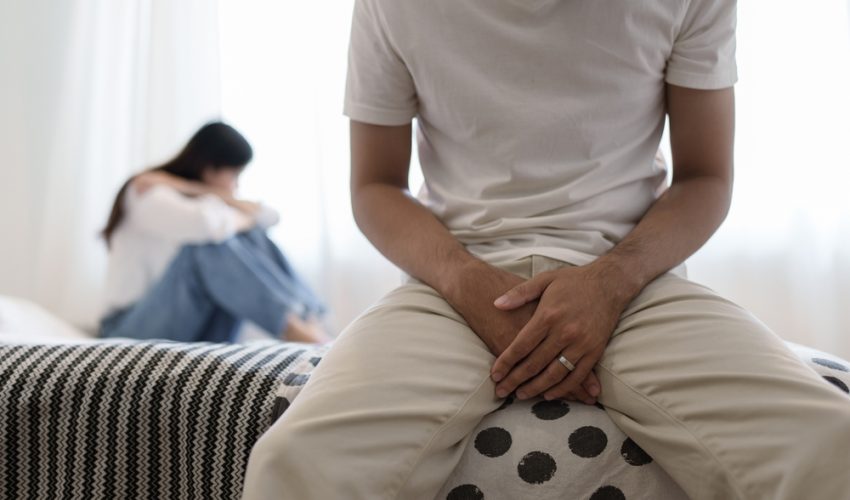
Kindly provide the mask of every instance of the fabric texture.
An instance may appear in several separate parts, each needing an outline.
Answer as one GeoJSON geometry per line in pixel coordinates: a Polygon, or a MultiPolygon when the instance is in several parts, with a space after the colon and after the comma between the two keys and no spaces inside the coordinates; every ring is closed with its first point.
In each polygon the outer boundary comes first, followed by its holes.
{"type": "MultiPolygon", "coordinates": [[[[297,398],[330,347],[265,342],[246,346],[114,340],[74,344],[0,343],[0,461],[0,497],[76,500],[112,500],[124,498],[215,499],[239,499],[248,456],[253,443],[297,398]]],[[[516,401],[510,398],[477,425],[459,463],[438,498],[452,500],[470,499],[567,498],[679,499],[673,481],[597,407],[569,402],[516,401]]],[[[845,393],[850,385],[850,362],[814,349],[791,344],[791,349],[824,378],[845,393]]]]}
{"type": "MultiPolygon", "coordinates": [[[[140,194],[131,186],[127,189],[123,200],[125,213],[124,219],[113,234],[110,249],[105,294],[106,299],[104,307],[106,313],[127,307],[142,297],[162,276],[182,247],[189,244],[220,243],[234,236],[241,227],[246,227],[247,216],[214,195],[189,197],[168,186],[157,185],[140,194]]],[[[273,208],[261,204],[261,210],[257,218],[257,227],[265,229],[277,223],[280,217],[273,208]]]]}
{"type": "Polygon", "coordinates": [[[303,356],[310,356],[314,348],[295,343],[266,342],[249,345],[103,340],[76,344],[0,343],[0,471],[0,499],[87,500],[150,499],[237,499],[240,493],[249,450],[261,433],[271,424],[276,410],[275,389],[290,373],[293,362],[303,356]]]}
{"type": "MultiPolygon", "coordinates": [[[[596,369],[601,385],[600,399],[609,420],[645,452],[694,500],[842,498],[850,494],[850,481],[844,466],[850,458],[850,401],[839,385],[828,384],[754,316],[706,287],[667,272],[652,282],[627,306],[596,369]]],[[[387,295],[342,332],[285,413],[260,439],[253,449],[246,474],[245,500],[334,498],[341,490],[350,499],[429,499],[465,483],[445,483],[476,437],[475,430],[484,417],[502,405],[489,374],[494,357],[458,314],[432,288],[412,279],[387,295]]],[[[523,457],[534,450],[551,456],[568,446],[574,428],[561,434],[545,424],[531,428],[550,444],[544,449],[513,449],[523,457]]],[[[526,278],[567,264],[539,255],[505,264],[504,268],[526,278]]],[[[602,442],[598,431],[590,429],[573,438],[591,459],[602,442]]],[[[532,483],[548,483],[547,460],[539,453],[529,457],[532,483]]],[[[496,484],[486,488],[486,498],[523,498],[504,493],[496,484]]],[[[499,474],[516,474],[501,467],[499,474]]],[[[503,464],[517,458],[510,454],[503,464]]]]}
{"type": "MultiPolygon", "coordinates": [[[[548,0],[472,1],[356,0],[353,13],[343,113],[353,120],[380,125],[403,125],[417,118],[417,145],[425,185],[417,196],[470,251],[489,261],[514,259],[535,253],[582,265],[607,252],[633,228],[666,185],[667,170],[654,161],[665,122],[665,82],[702,89],[731,87],[737,79],[735,60],[735,0],[707,0],[640,2],[615,1],[569,2],[548,0]]],[[[673,271],[685,277],[683,264],[673,271]]]]}
{"type": "MultiPolygon", "coordinates": [[[[460,461],[436,498],[448,500],[516,499],[533,498],[541,500],[571,498],[641,500],[687,500],[687,496],[651,456],[618,428],[598,403],[593,406],[563,400],[545,401],[538,398],[524,401],[516,400],[512,394],[493,412],[484,417],[474,430],[460,461]]],[[[787,346],[803,362],[850,399],[850,362],[819,350],[787,341],[787,346]]],[[[291,371],[278,390],[279,409],[285,410],[298,396],[330,344],[299,358],[293,362],[291,371]]]]}
{"type": "Polygon", "coordinates": [[[0,59],[3,69],[3,90],[0,94],[0,150],[4,152],[0,193],[0,226],[4,235],[0,263],[0,293],[34,301],[67,322],[87,330],[94,330],[102,313],[107,258],[104,241],[96,236],[104,225],[117,190],[141,166],[156,164],[174,155],[201,125],[222,115],[219,2],[153,2],[142,0],[102,3],[95,8],[89,2],[67,2],[60,5],[37,0],[23,3],[0,3],[0,59]]]}
{"type": "Polygon", "coordinates": [[[251,321],[275,338],[284,331],[289,313],[306,319],[310,316],[322,317],[327,309],[290,264],[282,252],[266,235],[263,229],[257,227],[218,243],[182,246],[163,276],[137,303],[106,316],[101,323],[101,336],[146,339],[156,338],[183,341],[232,342],[235,338],[243,321],[251,321]]]}

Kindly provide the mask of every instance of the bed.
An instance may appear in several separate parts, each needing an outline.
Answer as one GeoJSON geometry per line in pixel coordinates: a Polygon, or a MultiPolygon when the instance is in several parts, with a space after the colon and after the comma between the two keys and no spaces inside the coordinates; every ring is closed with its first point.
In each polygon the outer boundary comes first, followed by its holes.
{"type": "MultiPolygon", "coordinates": [[[[160,341],[94,340],[70,328],[59,337],[8,328],[13,322],[0,303],[0,358],[0,498],[74,499],[87,500],[132,498],[205,499],[239,499],[245,466],[253,443],[296,398],[329,347],[261,340],[245,344],[186,343],[160,341]]],[[[563,401],[516,401],[508,397],[502,407],[485,417],[476,429],[471,443],[437,498],[452,500],[479,499],[682,499],[687,497],[651,458],[614,426],[601,407],[563,401]]],[[[850,385],[850,363],[827,353],[788,343],[799,357],[837,390],[846,394],[850,385]]]]}

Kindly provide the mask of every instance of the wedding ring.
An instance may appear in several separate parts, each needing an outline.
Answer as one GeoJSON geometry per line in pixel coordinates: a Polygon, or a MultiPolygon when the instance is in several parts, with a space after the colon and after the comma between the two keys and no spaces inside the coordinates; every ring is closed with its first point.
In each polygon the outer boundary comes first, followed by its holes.
{"type": "Polygon", "coordinates": [[[568,360],[562,355],[558,357],[559,362],[569,370],[567,371],[573,371],[576,367],[568,360]]]}

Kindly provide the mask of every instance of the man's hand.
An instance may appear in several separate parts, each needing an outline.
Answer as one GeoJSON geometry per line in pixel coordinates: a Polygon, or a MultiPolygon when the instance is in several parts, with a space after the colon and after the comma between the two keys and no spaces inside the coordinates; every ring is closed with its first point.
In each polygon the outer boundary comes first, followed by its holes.
{"type": "Polygon", "coordinates": [[[500,310],[493,306],[493,300],[504,292],[525,282],[520,276],[491,265],[477,259],[459,274],[457,282],[444,297],[464,318],[470,327],[488,347],[493,354],[498,356],[509,346],[519,332],[532,317],[537,305],[537,301],[530,301],[510,310],[500,310]]]}
{"type": "Polygon", "coordinates": [[[544,392],[545,397],[557,397],[577,386],[600,358],[624,308],[649,282],[683,261],[704,244],[721,223],[729,208],[733,174],[734,90],[730,88],[710,91],[690,89],[668,85],[666,92],[674,170],[671,186],[654,202],[631,232],[612,249],[589,265],[542,273],[509,294],[504,303],[498,302],[497,307],[509,309],[539,298],[539,306],[532,319],[494,364],[493,376],[499,383],[496,390],[503,394],[519,387],[518,393],[528,397],[544,392]],[[563,367],[555,359],[562,354],[577,367],[561,382],[556,382],[563,367]]]}
{"type": "MultiPolygon", "coordinates": [[[[410,274],[437,290],[464,318],[472,329],[498,357],[532,316],[534,304],[508,311],[501,311],[492,304],[496,296],[523,282],[520,277],[490,265],[471,255],[434,215],[409,194],[408,183],[412,128],[410,124],[395,126],[372,125],[352,120],[350,124],[352,169],[351,184],[351,199],[355,221],[366,236],[388,259],[410,274]]],[[[592,404],[596,401],[588,392],[598,395],[600,386],[592,371],[582,385],[566,396],[592,404]]]]}
{"type": "Polygon", "coordinates": [[[522,308],[531,301],[539,301],[536,311],[508,348],[497,359],[492,368],[493,379],[498,382],[497,395],[507,394],[517,389],[517,398],[524,399],[534,397],[542,393],[546,399],[560,398],[575,392],[589,375],[602,354],[623,310],[628,303],[627,295],[621,292],[623,282],[617,270],[602,264],[589,264],[581,267],[565,267],[541,273],[515,287],[496,300],[495,305],[504,311],[522,308]],[[572,362],[576,368],[570,373],[557,359],[561,355],[572,362]]]}
{"type": "MultiPolygon", "coordinates": [[[[508,348],[517,353],[516,348],[508,347],[518,344],[514,340],[519,332],[528,330],[529,321],[540,314],[540,306],[535,297],[531,297],[533,289],[528,284],[532,283],[536,284],[548,281],[550,274],[544,273],[527,281],[516,275],[479,261],[465,269],[456,286],[447,295],[447,300],[464,318],[472,329],[485,343],[496,356],[502,355],[508,348]],[[509,305],[501,308],[494,307],[493,303],[496,297],[509,290],[509,296],[515,298],[509,305]]],[[[600,390],[600,385],[594,373],[588,370],[577,382],[576,386],[567,391],[560,392],[557,397],[563,397],[570,400],[580,400],[587,404],[594,404],[600,390]]],[[[566,369],[559,364],[555,373],[557,383],[566,376],[566,369]]],[[[512,391],[514,387],[509,390],[498,393],[498,397],[504,397],[512,391]]]]}

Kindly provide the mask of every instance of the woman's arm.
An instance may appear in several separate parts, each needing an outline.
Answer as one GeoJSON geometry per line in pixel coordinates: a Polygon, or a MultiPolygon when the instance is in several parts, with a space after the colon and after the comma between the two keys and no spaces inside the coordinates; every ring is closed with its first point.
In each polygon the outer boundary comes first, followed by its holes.
{"type": "MultiPolygon", "coordinates": [[[[127,210],[127,222],[143,232],[155,237],[181,244],[219,242],[254,226],[256,222],[253,217],[231,207],[217,196],[206,195],[190,197],[166,184],[162,183],[151,186],[143,193],[128,191],[127,210]]],[[[130,191],[135,189],[131,184],[130,191]]]]}
{"type": "Polygon", "coordinates": [[[261,203],[238,199],[234,197],[232,193],[227,190],[201,182],[188,180],[163,171],[152,170],[141,173],[133,179],[132,184],[138,194],[142,194],[154,186],[167,186],[186,196],[193,197],[205,195],[215,195],[228,205],[238,210],[255,221],[263,227],[269,227],[279,222],[279,216],[275,210],[261,203]]]}
{"type": "Polygon", "coordinates": [[[167,186],[189,197],[200,196],[206,194],[213,194],[224,198],[231,195],[226,190],[209,185],[202,182],[188,180],[160,170],[149,170],[136,175],[133,179],[131,184],[135,188],[137,193],[143,194],[151,188],[160,185],[167,186]]]}

